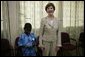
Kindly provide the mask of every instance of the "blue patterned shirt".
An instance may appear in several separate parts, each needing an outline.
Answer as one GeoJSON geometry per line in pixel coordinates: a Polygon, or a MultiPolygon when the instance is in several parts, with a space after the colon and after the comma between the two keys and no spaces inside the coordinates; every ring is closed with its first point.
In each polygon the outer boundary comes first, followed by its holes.
{"type": "Polygon", "coordinates": [[[18,46],[23,46],[25,48],[22,48],[23,57],[24,56],[36,56],[36,51],[34,46],[33,46],[35,43],[36,35],[35,37],[34,33],[30,33],[29,36],[24,33],[20,35],[18,43],[18,46]],[[26,47],[27,47],[27,48],[26,49],[26,47]]]}

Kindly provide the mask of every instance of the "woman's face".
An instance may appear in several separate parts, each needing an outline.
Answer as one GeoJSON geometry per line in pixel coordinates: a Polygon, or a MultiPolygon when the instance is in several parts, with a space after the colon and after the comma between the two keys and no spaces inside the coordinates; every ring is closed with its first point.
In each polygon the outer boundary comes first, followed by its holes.
{"type": "Polygon", "coordinates": [[[48,16],[49,15],[53,15],[54,11],[53,7],[51,6],[50,5],[47,9],[48,16]]]}

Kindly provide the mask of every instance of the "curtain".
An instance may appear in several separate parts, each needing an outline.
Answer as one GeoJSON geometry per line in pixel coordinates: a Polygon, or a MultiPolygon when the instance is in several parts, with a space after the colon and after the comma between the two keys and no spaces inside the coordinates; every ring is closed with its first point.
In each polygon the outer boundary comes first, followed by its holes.
{"type": "Polygon", "coordinates": [[[19,21],[19,13],[18,15],[19,11],[19,3],[16,1],[2,1],[1,7],[2,6],[1,10],[2,8],[1,13],[2,11],[1,18],[2,16],[1,21],[1,29],[2,27],[1,32],[1,38],[5,38],[9,40],[10,44],[14,47],[16,37],[20,36],[19,35],[19,30],[20,32],[19,28],[20,30],[19,26],[20,22],[19,21]]]}
{"type": "Polygon", "coordinates": [[[34,32],[38,37],[39,31],[41,18],[45,17],[46,15],[47,17],[47,14],[45,10],[45,7],[47,3],[52,2],[55,6],[56,9],[54,13],[55,17],[56,17],[63,22],[60,24],[62,31],[68,32],[70,35],[70,37],[77,39],[78,39],[79,35],[79,33],[83,31],[84,29],[83,25],[84,27],[84,2],[82,1],[2,1],[1,6],[1,36],[2,34],[1,38],[7,38],[14,47],[15,40],[17,36],[18,37],[22,32],[23,34],[23,30],[24,24],[28,22],[32,24],[32,29],[33,27],[32,32],[34,32]]]}
{"type": "MultiPolygon", "coordinates": [[[[9,40],[10,44],[14,47],[15,41],[17,36],[18,37],[22,32],[23,34],[23,30],[24,24],[28,22],[32,24],[33,29],[32,30],[34,33],[38,35],[38,33],[40,25],[41,18],[46,16],[47,15],[45,11],[45,5],[50,1],[2,1],[1,4],[1,38],[5,38],[9,40]]],[[[56,8],[58,8],[57,6],[56,8]]],[[[55,5],[56,7],[56,4],[55,5]]]]}
{"type": "Polygon", "coordinates": [[[1,38],[5,38],[9,40],[10,41],[11,41],[10,38],[11,38],[10,35],[10,27],[9,29],[10,25],[9,26],[10,22],[9,19],[8,6],[7,1],[1,1],[1,38]]]}
{"type": "Polygon", "coordinates": [[[63,30],[69,33],[71,38],[75,38],[77,41],[81,32],[84,32],[84,2],[82,1],[63,1],[63,30]]]}

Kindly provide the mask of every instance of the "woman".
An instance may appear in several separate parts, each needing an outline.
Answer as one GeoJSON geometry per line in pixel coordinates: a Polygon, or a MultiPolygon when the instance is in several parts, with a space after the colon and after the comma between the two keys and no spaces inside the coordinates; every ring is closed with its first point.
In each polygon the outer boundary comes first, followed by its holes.
{"type": "Polygon", "coordinates": [[[59,24],[60,22],[56,17],[55,18],[53,14],[55,10],[55,7],[53,3],[48,3],[45,8],[45,9],[48,14],[49,15],[41,19],[40,33],[39,43],[39,47],[44,47],[45,49],[43,51],[43,56],[56,56],[57,54],[58,49],[59,51],[59,47],[61,47],[61,36],[59,24]]]}

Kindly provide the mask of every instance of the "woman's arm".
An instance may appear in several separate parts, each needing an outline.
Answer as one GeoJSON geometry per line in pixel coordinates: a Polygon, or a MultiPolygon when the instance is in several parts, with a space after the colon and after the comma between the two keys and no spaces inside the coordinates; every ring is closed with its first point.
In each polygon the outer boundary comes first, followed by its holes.
{"type": "Polygon", "coordinates": [[[57,46],[60,47],[62,46],[61,41],[61,23],[60,25],[61,21],[59,19],[58,24],[58,37],[57,46]]]}
{"type": "Polygon", "coordinates": [[[41,21],[39,33],[39,46],[42,46],[42,40],[43,32],[44,24],[44,20],[42,18],[41,21]]]}

